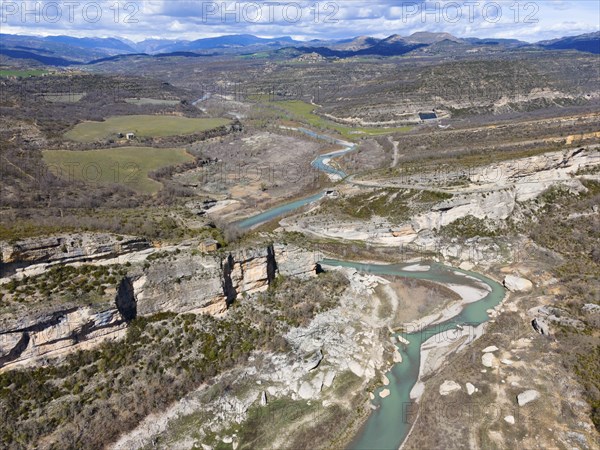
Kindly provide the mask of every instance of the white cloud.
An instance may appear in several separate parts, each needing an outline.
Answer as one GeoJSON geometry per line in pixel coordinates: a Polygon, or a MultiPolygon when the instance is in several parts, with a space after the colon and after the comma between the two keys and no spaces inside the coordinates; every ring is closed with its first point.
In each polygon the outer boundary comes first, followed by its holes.
{"type": "Polygon", "coordinates": [[[164,38],[192,39],[223,34],[237,34],[250,33],[265,36],[293,35],[307,39],[348,37],[362,35],[384,36],[396,33],[405,35],[415,31],[445,31],[463,37],[510,37],[533,41],[600,30],[600,2],[584,0],[547,0],[534,2],[507,0],[479,0],[479,6],[471,11],[464,0],[411,1],[399,0],[378,1],[357,0],[351,1],[303,0],[288,2],[216,1],[193,0],[101,1],[77,0],[79,6],[58,0],[0,0],[0,22],[3,33],[36,34],[68,34],[76,36],[120,36],[136,40],[158,35],[164,38]],[[502,17],[495,23],[492,3],[500,4],[502,17]],[[62,14],[57,18],[55,4],[62,7],[62,14]]]}

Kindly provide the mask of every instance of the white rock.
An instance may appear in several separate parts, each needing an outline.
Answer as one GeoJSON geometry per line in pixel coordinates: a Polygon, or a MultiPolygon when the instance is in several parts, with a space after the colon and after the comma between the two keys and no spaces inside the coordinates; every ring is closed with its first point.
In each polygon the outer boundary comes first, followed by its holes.
{"type": "Polygon", "coordinates": [[[222,440],[223,443],[227,443],[228,444],[233,442],[233,438],[229,436],[225,436],[222,440]]]}
{"type": "Polygon", "coordinates": [[[402,356],[398,350],[399,349],[395,349],[394,353],[393,354],[393,362],[396,363],[400,363],[403,361],[402,356]]]}
{"type": "Polygon", "coordinates": [[[495,356],[491,353],[485,353],[482,357],[482,364],[486,367],[491,368],[495,366],[496,360],[495,356]]]}
{"type": "Polygon", "coordinates": [[[411,343],[406,339],[403,337],[399,335],[398,337],[398,341],[403,344],[408,345],[411,343]]]}
{"type": "Polygon", "coordinates": [[[325,376],[323,381],[323,385],[328,388],[331,387],[335,378],[336,374],[334,371],[328,371],[325,376]]]}
{"type": "Polygon", "coordinates": [[[381,398],[385,398],[389,396],[390,394],[390,390],[388,389],[383,389],[379,394],[381,398]]]}
{"type": "Polygon", "coordinates": [[[499,350],[498,347],[494,346],[489,346],[482,350],[483,353],[489,353],[494,352],[499,350]]]}
{"type": "Polygon", "coordinates": [[[526,279],[522,278],[512,275],[507,275],[504,279],[503,285],[510,291],[513,292],[528,292],[532,290],[533,286],[532,282],[526,279]]]}
{"type": "Polygon", "coordinates": [[[538,391],[534,390],[527,390],[518,395],[517,398],[519,406],[523,406],[539,398],[540,394],[538,391]]]}
{"type": "Polygon", "coordinates": [[[348,365],[349,369],[356,375],[359,377],[363,377],[365,370],[359,363],[353,360],[348,363],[348,365]]]}
{"type": "Polygon", "coordinates": [[[298,394],[301,398],[306,400],[312,398],[315,394],[316,393],[312,383],[308,382],[309,381],[304,381],[300,387],[298,394]]]}
{"type": "Polygon", "coordinates": [[[465,386],[466,386],[467,392],[470,397],[476,390],[475,386],[472,384],[468,382],[467,382],[465,386]]]}
{"type": "Polygon", "coordinates": [[[502,359],[501,362],[506,365],[512,365],[513,363],[514,362],[508,359],[502,359]]]}
{"type": "Polygon", "coordinates": [[[465,261],[463,261],[459,266],[460,269],[462,270],[469,271],[473,269],[474,267],[474,266],[471,262],[465,261]]]}
{"type": "Polygon", "coordinates": [[[264,390],[261,395],[260,405],[262,406],[266,406],[268,402],[266,393],[264,390]]]}
{"type": "Polygon", "coordinates": [[[445,380],[440,386],[439,390],[439,394],[443,396],[449,395],[451,393],[456,391],[461,390],[461,386],[457,382],[450,380],[445,380]]]}
{"type": "Polygon", "coordinates": [[[504,416],[504,420],[508,423],[512,425],[515,424],[515,420],[514,416],[510,415],[509,415],[505,417],[504,416]]]}

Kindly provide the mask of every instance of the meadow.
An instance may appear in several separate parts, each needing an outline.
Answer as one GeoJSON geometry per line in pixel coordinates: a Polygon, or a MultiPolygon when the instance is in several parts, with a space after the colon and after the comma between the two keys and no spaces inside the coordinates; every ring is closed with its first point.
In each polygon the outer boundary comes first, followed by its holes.
{"type": "Polygon", "coordinates": [[[162,187],[161,183],[148,177],[149,173],[160,168],[192,161],[193,157],[183,149],[170,149],[143,147],[122,147],[117,148],[83,151],[49,150],[43,152],[43,157],[51,172],[64,179],[72,179],[92,183],[112,184],[114,183],[124,185],[140,193],[157,193],[162,187]]]}
{"type": "Polygon", "coordinates": [[[177,116],[151,115],[129,115],[127,116],[112,116],[101,122],[83,122],[78,124],[72,129],[65,133],[65,138],[80,142],[92,142],[116,137],[120,133],[124,134],[132,132],[141,137],[160,137],[180,135],[187,135],[204,131],[228,124],[230,120],[218,118],[189,118],[177,116]]]}
{"type": "Polygon", "coordinates": [[[0,70],[0,77],[26,77],[39,76],[50,73],[50,72],[46,70],[37,69],[19,70],[15,70],[9,69],[7,70],[0,70]]]}
{"type": "Polygon", "coordinates": [[[299,100],[291,100],[289,101],[274,102],[273,105],[285,110],[299,120],[319,129],[329,129],[334,130],[344,137],[345,139],[352,140],[365,136],[375,136],[408,131],[412,128],[408,127],[396,127],[392,128],[370,127],[352,127],[343,125],[324,118],[314,113],[316,106],[299,100]]]}

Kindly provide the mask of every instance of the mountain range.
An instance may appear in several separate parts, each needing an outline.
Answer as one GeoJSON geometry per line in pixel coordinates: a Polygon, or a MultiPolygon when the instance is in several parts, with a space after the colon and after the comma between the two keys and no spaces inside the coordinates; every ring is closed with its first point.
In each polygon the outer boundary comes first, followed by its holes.
{"type": "Polygon", "coordinates": [[[0,56],[5,58],[32,60],[45,65],[63,66],[91,64],[116,58],[120,59],[130,55],[161,56],[201,56],[231,54],[250,54],[267,51],[273,56],[292,56],[307,53],[317,53],[324,57],[381,56],[396,56],[414,52],[418,54],[441,54],[464,53],[470,51],[508,51],[512,49],[571,50],[600,54],[600,32],[543,41],[534,44],[512,39],[458,38],[447,33],[418,32],[406,37],[395,34],[382,39],[366,36],[340,40],[329,40],[297,41],[288,36],[272,38],[263,38],[251,35],[231,35],[199,39],[194,41],[149,39],[137,43],[122,38],[80,38],[68,36],[54,36],[42,37],[6,34],[0,34],[0,56]]]}

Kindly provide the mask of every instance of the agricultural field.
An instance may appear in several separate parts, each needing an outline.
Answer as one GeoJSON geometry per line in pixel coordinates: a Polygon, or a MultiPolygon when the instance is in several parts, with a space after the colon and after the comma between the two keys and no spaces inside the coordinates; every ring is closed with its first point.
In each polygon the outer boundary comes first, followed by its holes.
{"type": "Polygon", "coordinates": [[[351,140],[365,136],[376,136],[408,131],[412,128],[408,127],[380,128],[376,127],[353,127],[345,126],[323,118],[313,112],[316,107],[303,101],[293,100],[273,103],[278,107],[283,109],[299,120],[305,122],[311,126],[323,129],[331,129],[336,131],[345,138],[351,140]]]}
{"type": "Polygon", "coordinates": [[[162,184],[148,177],[149,173],[160,168],[192,161],[193,157],[183,149],[170,149],[143,147],[119,147],[121,148],[104,149],[88,151],[79,151],[51,150],[43,152],[43,158],[49,166],[49,170],[63,178],[70,178],[91,183],[116,184],[124,185],[140,193],[156,193],[162,188],[162,184]]]}
{"type": "Polygon", "coordinates": [[[178,100],[168,100],[148,98],[130,98],[125,100],[125,102],[136,105],[141,106],[148,105],[152,105],[173,106],[178,104],[181,102],[178,100]]]}
{"type": "Polygon", "coordinates": [[[160,137],[193,134],[228,124],[229,120],[218,118],[190,118],[175,116],[147,115],[131,115],[127,116],[112,116],[101,122],[84,122],[80,123],[66,133],[65,138],[79,142],[92,142],[116,137],[118,133],[124,133],[132,132],[141,137],[160,137]]]}
{"type": "Polygon", "coordinates": [[[31,69],[27,70],[0,70],[0,77],[26,77],[39,76],[44,75],[50,73],[50,72],[46,70],[36,69],[31,69]]]}

